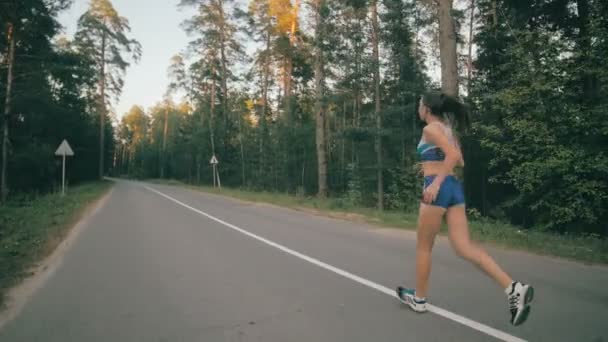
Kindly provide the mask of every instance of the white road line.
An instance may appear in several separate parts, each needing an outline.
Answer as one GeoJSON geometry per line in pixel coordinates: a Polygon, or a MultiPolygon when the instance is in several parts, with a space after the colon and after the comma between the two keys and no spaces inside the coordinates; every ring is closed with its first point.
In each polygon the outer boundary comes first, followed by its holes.
{"type": "MultiPolygon", "coordinates": [[[[313,264],[383,293],[392,297],[396,297],[395,291],[391,289],[346,271],[301,253],[240,228],[186,204],[176,199],[148,186],[143,186],[147,189],[171,201],[232,229],[275,248],[313,264]]],[[[433,313],[494,337],[503,341],[512,342],[520,342],[525,340],[467,318],[463,316],[432,305],[427,305],[429,311],[433,313]]]]}

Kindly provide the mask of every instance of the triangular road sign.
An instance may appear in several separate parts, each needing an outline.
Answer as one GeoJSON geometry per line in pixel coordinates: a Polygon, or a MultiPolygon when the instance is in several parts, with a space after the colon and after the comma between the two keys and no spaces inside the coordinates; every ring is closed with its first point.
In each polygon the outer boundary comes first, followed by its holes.
{"type": "Polygon", "coordinates": [[[60,156],[72,156],[75,154],[74,153],[67,141],[65,138],[58,148],[55,153],[55,155],[60,156]]]}
{"type": "Polygon", "coordinates": [[[210,164],[217,164],[219,163],[215,155],[213,155],[210,161],[210,164]]]}

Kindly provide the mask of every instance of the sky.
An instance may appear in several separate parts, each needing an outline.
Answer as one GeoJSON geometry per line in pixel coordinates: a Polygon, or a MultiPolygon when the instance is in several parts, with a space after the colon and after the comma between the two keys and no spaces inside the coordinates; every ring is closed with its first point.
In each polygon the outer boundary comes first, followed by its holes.
{"type": "MultiPolygon", "coordinates": [[[[131,27],[130,37],[139,41],[142,46],[142,57],[138,64],[133,64],[127,69],[123,91],[119,101],[112,104],[119,118],[134,105],[140,105],[145,108],[149,108],[162,99],[169,83],[167,73],[171,57],[177,53],[184,51],[190,39],[179,25],[194,12],[190,9],[181,9],[177,7],[178,0],[112,0],[113,5],[120,15],[128,19],[131,27]]],[[[76,30],[78,18],[87,10],[90,0],[74,0],[72,7],[61,14],[58,19],[65,29],[65,34],[72,39],[76,30]]]]}

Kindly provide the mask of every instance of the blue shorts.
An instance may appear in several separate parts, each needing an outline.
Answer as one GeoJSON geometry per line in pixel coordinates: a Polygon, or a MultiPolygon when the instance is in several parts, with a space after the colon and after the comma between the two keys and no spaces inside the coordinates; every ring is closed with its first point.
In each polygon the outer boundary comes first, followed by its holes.
{"type": "MultiPolygon", "coordinates": [[[[464,205],[465,201],[463,188],[461,182],[453,176],[449,174],[444,180],[441,185],[437,196],[435,200],[430,204],[432,205],[441,207],[446,209],[450,207],[460,205],[464,205]]],[[[436,176],[424,176],[424,189],[431,185],[436,176]]]]}

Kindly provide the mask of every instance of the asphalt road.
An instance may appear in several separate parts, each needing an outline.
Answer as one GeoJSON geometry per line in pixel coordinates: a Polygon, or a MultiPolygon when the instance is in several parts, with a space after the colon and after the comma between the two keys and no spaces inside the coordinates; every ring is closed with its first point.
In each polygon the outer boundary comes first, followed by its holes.
{"type": "Polygon", "coordinates": [[[119,181],[102,207],[89,218],[53,274],[29,299],[17,316],[0,330],[0,341],[88,341],[270,341],[498,341],[608,341],[608,268],[492,248],[487,249],[514,277],[536,286],[535,301],[529,321],[521,327],[510,327],[506,296],[493,282],[473,267],[455,256],[444,238],[439,239],[435,247],[429,300],[435,305],[434,312],[419,314],[411,312],[394,298],[391,291],[397,284],[414,285],[415,235],[410,232],[377,228],[368,225],[332,219],[268,205],[253,204],[174,187],[119,181]]]}

